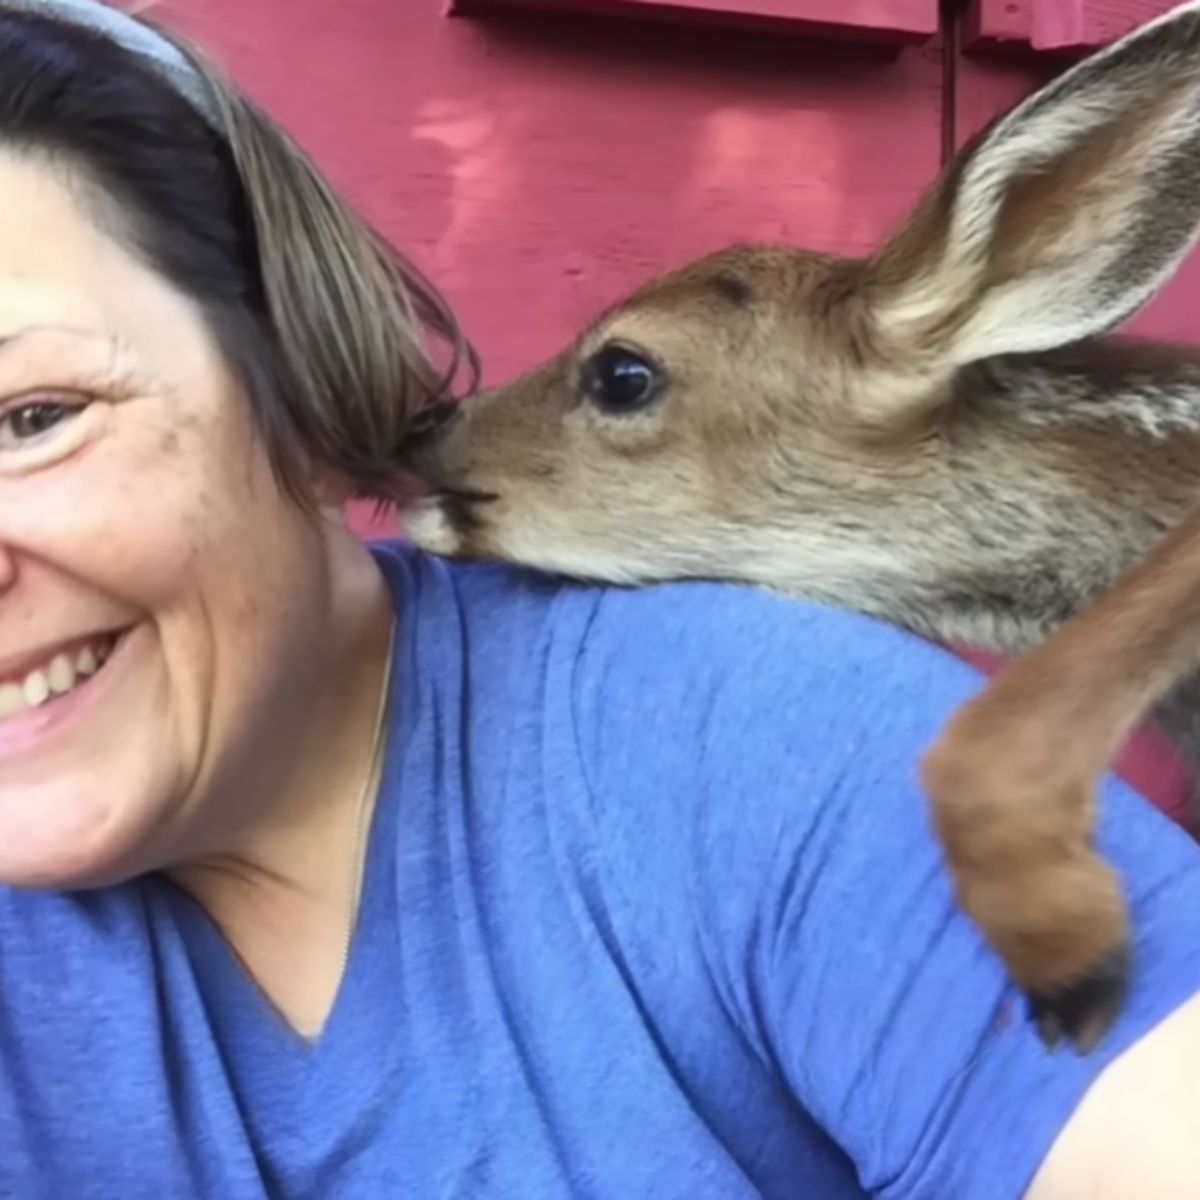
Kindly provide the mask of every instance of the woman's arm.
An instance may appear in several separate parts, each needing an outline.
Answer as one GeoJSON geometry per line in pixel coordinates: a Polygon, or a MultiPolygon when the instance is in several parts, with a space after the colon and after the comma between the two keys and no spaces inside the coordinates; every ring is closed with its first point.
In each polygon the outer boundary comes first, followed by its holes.
{"type": "MultiPolygon", "coordinates": [[[[1200,1194],[1200,997],[1193,997],[1142,1037],[1099,1075],[1056,1140],[1027,1194],[1026,1200],[1191,1200],[1200,1194]]],[[[1180,914],[1180,920],[1196,921],[1197,913],[1180,914]]]]}

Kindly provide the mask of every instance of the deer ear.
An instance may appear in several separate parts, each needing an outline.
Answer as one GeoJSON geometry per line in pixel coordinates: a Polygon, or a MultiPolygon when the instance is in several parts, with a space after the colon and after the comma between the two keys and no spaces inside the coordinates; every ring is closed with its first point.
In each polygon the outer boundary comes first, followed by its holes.
{"type": "Polygon", "coordinates": [[[995,354],[1044,350],[1108,331],[1146,302],[1180,264],[1200,233],[1200,5],[1193,0],[1148,24],[1076,66],[992,124],[961,151],[911,217],[866,267],[869,318],[879,340],[934,374],[995,354]]]}

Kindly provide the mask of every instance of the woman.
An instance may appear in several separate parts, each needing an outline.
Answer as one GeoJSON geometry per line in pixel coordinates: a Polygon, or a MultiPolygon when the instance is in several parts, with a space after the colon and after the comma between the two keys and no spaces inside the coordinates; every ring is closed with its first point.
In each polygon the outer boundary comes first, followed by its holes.
{"type": "Polygon", "coordinates": [[[849,1197],[1192,1196],[1200,1160],[1188,1110],[1200,1064],[1200,856],[1184,837],[1115,783],[1106,794],[1105,846],[1127,875],[1139,932],[1136,988],[1118,1029],[1093,1057],[1048,1056],[1029,1030],[995,962],[953,907],[912,774],[919,750],[976,680],[944,654],[861,618],[726,588],[695,585],[612,593],[546,581],[496,566],[448,567],[396,545],[360,546],[338,516],[349,495],[388,495],[393,457],[417,408],[440,397],[469,356],[436,293],[369,233],[276,127],[208,68],[148,27],[87,0],[0,0],[0,968],[0,1195],[18,1197],[849,1197]],[[418,348],[420,324],[450,345],[449,369],[438,372],[418,348]]]}

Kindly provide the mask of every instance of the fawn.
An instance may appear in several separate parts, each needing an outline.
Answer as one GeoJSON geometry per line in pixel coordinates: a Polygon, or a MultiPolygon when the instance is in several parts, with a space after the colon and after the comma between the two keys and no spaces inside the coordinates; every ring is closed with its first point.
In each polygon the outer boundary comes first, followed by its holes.
{"type": "Polygon", "coordinates": [[[405,512],[407,534],[434,554],[502,559],[575,577],[628,585],[689,577],[740,581],[860,610],[933,639],[1011,654],[1027,651],[953,719],[922,765],[933,814],[959,900],[1027,995],[1042,1038],[1092,1047],[1120,1009],[1127,975],[1128,922],[1118,877],[1092,849],[1092,792],[1123,732],[1148,706],[1194,765],[1200,765],[1200,673],[1188,632],[1200,614],[1200,516],[1184,521],[1200,490],[1200,350],[1105,336],[1153,295],[1192,248],[1200,231],[1200,3],[1192,0],[1085,60],[999,118],[965,147],[876,254],[856,260],[785,247],[734,247],[661,276],[601,316],[569,348],[512,383],[429,413],[405,451],[406,464],[426,480],[430,492],[405,512]],[[1143,567],[1105,591],[1157,546],[1143,567]]]}

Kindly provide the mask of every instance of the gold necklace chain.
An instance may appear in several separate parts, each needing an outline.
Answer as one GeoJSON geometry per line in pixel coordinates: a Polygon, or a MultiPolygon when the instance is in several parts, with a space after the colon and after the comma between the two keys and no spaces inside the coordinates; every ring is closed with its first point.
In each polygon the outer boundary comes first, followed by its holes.
{"type": "Polygon", "coordinates": [[[338,986],[345,976],[351,954],[365,874],[369,822],[366,816],[376,808],[369,802],[377,794],[381,780],[384,747],[387,743],[386,731],[397,622],[393,613],[390,622],[383,678],[378,700],[366,778],[357,802],[355,819],[349,912],[346,924],[338,986]]]}

